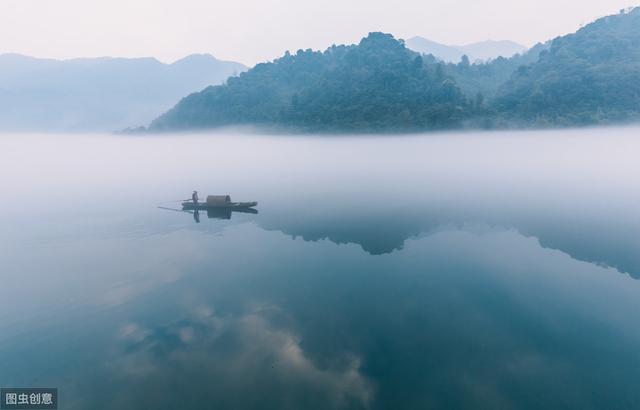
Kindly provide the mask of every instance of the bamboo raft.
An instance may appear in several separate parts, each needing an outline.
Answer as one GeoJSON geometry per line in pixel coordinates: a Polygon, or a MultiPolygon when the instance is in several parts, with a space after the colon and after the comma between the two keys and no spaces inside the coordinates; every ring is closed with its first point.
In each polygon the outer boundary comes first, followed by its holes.
{"type": "Polygon", "coordinates": [[[209,195],[205,202],[201,202],[185,201],[181,203],[184,210],[198,210],[221,209],[246,210],[257,206],[258,202],[232,202],[229,195],[209,195]]]}

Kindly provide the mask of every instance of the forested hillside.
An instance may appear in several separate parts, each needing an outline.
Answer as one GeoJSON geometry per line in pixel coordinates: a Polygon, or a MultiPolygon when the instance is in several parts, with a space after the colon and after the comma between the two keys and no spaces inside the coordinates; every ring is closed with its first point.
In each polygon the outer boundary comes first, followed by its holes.
{"type": "Polygon", "coordinates": [[[432,55],[422,55],[406,48],[404,42],[384,33],[372,33],[356,45],[331,47],[323,52],[308,50],[286,55],[272,62],[261,64],[220,86],[211,87],[188,96],[150,125],[153,131],[200,129],[232,125],[248,125],[290,127],[312,132],[323,131],[361,132],[380,131],[409,131],[463,127],[560,126],[583,125],[640,119],[640,8],[597,20],[575,33],[536,46],[525,53],[473,65],[466,56],[457,64],[441,62],[432,55]]]}
{"type": "Polygon", "coordinates": [[[452,78],[448,77],[440,64],[426,64],[422,56],[406,48],[403,42],[396,40],[390,34],[372,33],[355,46],[334,46],[323,52],[299,50],[295,55],[288,54],[270,63],[260,64],[237,77],[230,78],[226,85],[208,88],[185,98],[174,108],[151,124],[151,129],[158,130],[202,128],[243,124],[297,127],[317,131],[328,130],[353,131],[427,129],[455,127],[471,114],[468,102],[452,78]]]}
{"type": "Polygon", "coordinates": [[[600,19],[573,34],[555,39],[548,50],[541,53],[536,63],[519,68],[499,92],[495,104],[495,109],[508,117],[539,124],[578,125],[604,123],[637,119],[640,115],[640,7],[628,12],[600,19]]]}

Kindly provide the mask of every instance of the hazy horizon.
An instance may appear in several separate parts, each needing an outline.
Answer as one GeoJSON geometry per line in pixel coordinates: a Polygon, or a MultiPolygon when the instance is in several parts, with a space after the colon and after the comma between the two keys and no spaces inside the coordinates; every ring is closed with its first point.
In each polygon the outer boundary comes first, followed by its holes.
{"type": "Polygon", "coordinates": [[[213,54],[217,59],[235,61],[248,65],[275,59],[287,50],[308,49],[324,49],[334,44],[356,43],[370,31],[384,31],[403,39],[418,36],[449,45],[461,45],[488,40],[510,40],[528,47],[574,31],[597,18],[616,13],[621,9],[637,5],[626,0],[613,0],[605,3],[593,0],[583,1],[526,0],[515,3],[504,0],[492,0],[479,4],[470,0],[445,1],[437,0],[429,4],[415,0],[407,0],[400,3],[355,1],[346,3],[329,0],[323,3],[286,0],[255,1],[247,0],[233,3],[215,4],[201,0],[190,0],[183,2],[141,0],[131,4],[123,0],[84,2],[77,0],[63,0],[53,3],[36,0],[4,0],[0,6],[0,53],[16,53],[41,58],[65,59],[83,57],[153,57],[167,64],[193,53],[213,54]]]}

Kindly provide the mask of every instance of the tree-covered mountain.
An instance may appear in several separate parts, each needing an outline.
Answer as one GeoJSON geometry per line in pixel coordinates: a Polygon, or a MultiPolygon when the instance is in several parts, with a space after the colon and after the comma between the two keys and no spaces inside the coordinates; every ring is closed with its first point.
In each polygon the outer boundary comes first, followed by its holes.
{"type": "Polygon", "coordinates": [[[242,64],[218,60],[210,55],[191,55],[168,65],[152,58],[88,58],[64,60],[42,59],[15,54],[1,54],[0,59],[0,130],[18,131],[112,131],[132,125],[146,124],[173,106],[178,99],[187,94],[204,88],[209,85],[223,83],[229,76],[247,69],[242,64]]]}
{"type": "Polygon", "coordinates": [[[380,131],[407,131],[478,126],[487,127],[551,125],[563,126],[608,123],[619,121],[640,120],[640,7],[600,19],[572,34],[536,46],[525,53],[474,64],[465,56],[456,64],[442,62],[432,55],[416,53],[388,34],[372,33],[357,45],[332,47],[323,52],[308,50],[286,55],[269,63],[261,64],[220,86],[211,87],[182,99],[175,107],[151,123],[151,131],[200,129],[234,125],[282,126],[311,131],[336,131],[357,132],[380,131]]]}
{"type": "Polygon", "coordinates": [[[171,110],[154,121],[149,128],[153,130],[178,130],[244,124],[274,126],[292,126],[313,131],[372,131],[446,128],[458,126],[471,112],[470,104],[452,79],[446,75],[441,64],[426,64],[422,56],[406,48],[403,42],[396,40],[389,34],[371,33],[356,46],[333,46],[323,52],[308,50],[286,55],[272,62],[258,65],[237,77],[230,78],[225,85],[210,87],[183,99],[171,110]]]}
{"type": "Polygon", "coordinates": [[[496,110],[508,118],[516,119],[535,124],[577,125],[605,123],[640,119],[640,7],[616,15],[602,18],[572,34],[555,39],[548,50],[542,52],[537,62],[519,68],[500,90],[494,105],[496,110]]]}

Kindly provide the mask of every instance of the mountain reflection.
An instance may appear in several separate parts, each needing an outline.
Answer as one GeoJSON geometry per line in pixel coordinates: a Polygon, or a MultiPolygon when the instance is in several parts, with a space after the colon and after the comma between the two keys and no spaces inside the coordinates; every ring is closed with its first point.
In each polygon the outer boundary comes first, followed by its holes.
{"type": "MultiPolygon", "coordinates": [[[[524,212],[512,212],[482,214],[464,209],[450,209],[426,208],[421,210],[409,209],[386,211],[373,207],[366,209],[347,208],[343,211],[335,210],[323,212],[308,206],[299,208],[283,207],[277,210],[271,209],[255,221],[264,229],[280,231],[294,238],[300,237],[306,241],[328,240],[337,244],[357,244],[370,255],[381,255],[402,250],[407,239],[428,235],[450,228],[479,230],[494,229],[514,229],[526,236],[537,238],[543,247],[559,250],[578,260],[614,268],[640,280],[640,254],[636,251],[635,226],[610,223],[605,223],[593,217],[587,220],[562,218],[552,215],[542,215],[524,212]]],[[[233,213],[258,214],[256,209],[210,209],[205,212],[208,219],[231,220],[233,213]]],[[[200,223],[203,211],[193,213],[194,222],[200,223]]],[[[237,222],[247,222],[243,219],[237,222]]]]}
{"type": "MultiPolygon", "coordinates": [[[[159,219],[129,219],[125,225],[84,226],[92,236],[68,235],[64,247],[50,246],[45,240],[30,247],[48,262],[46,270],[27,258],[10,260],[8,267],[29,282],[46,284],[38,294],[53,314],[32,322],[28,335],[9,326],[3,327],[0,369],[18,369],[11,382],[26,386],[36,374],[43,385],[53,382],[65,393],[67,409],[199,409],[213,407],[224,409],[275,409],[554,408],[578,402],[581,408],[625,408],[638,397],[640,325],[636,313],[640,308],[640,283],[601,266],[576,260],[579,251],[596,260],[607,255],[614,262],[625,262],[612,252],[631,231],[611,223],[605,228],[572,220],[537,219],[527,213],[499,215],[423,207],[419,211],[375,209],[319,210],[313,207],[275,207],[268,203],[258,216],[196,224],[184,213],[159,211],[142,215],[159,219]],[[90,272],[91,280],[77,273],[69,276],[68,272],[90,272]],[[60,293],[67,302],[56,311],[60,293]],[[304,235],[308,240],[291,240],[290,235],[304,235]],[[544,243],[564,250],[560,252],[540,246],[544,243]],[[375,257],[356,246],[379,252],[375,257]],[[591,251],[595,244],[608,252],[591,251]]],[[[6,307],[12,308],[33,295],[33,285],[6,294],[6,307]]]]}
{"type": "Polygon", "coordinates": [[[277,230],[293,237],[300,237],[307,241],[329,240],[337,244],[352,243],[360,245],[363,250],[372,255],[381,255],[402,250],[407,239],[431,234],[446,229],[514,229],[526,236],[537,238],[542,246],[564,252],[574,259],[615,268],[640,280],[640,253],[636,252],[635,226],[607,224],[593,218],[588,220],[564,219],[557,217],[524,212],[492,213],[482,214],[464,209],[426,209],[418,211],[412,209],[396,210],[387,213],[378,209],[325,213],[312,210],[288,210],[284,212],[270,212],[259,219],[259,225],[268,230],[277,230]]]}
{"type": "MultiPolygon", "coordinates": [[[[76,366],[91,366],[88,377],[63,390],[80,397],[72,408],[161,408],[202,409],[209,402],[222,409],[246,409],[533,408],[566,407],[582,397],[580,391],[596,392],[580,408],[623,408],[625,403],[639,399],[635,381],[640,376],[636,348],[640,337],[637,315],[628,314],[639,309],[638,283],[540,246],[539,242],[513,230],[438,228],[426,236],[407,240],[401,251],[370,257],[355,246],[336,246],[328,241],[291,241],[286,235],[247,223],[228,226],[220,236],[186,229],[143,240],[142,248],[157,249],[159,240],[186,247],[192,254],[177,253],[182,276],[168,282],[156,275],[142,276],[122,309],[98,309],[82,327],[82,337],[89,338],[96,327],[109,333],[104,346],[96,346],[97,362],[74,361],[76,366]],[[116,393],[96,403],[97,390],[116,393]],[[93,320],[106,314],[114,317],[107,321],[93,320]],[[598,393],[603,385],[607,386],[607,394],[598,393]]],[[[172,258],[165,253],[150,266],[159,271],[172,258]]],[[[132,268],[141,263],[132,253],[132,268]]],[[[68,346],[58,346],[69,355],[68,346]]]]}

